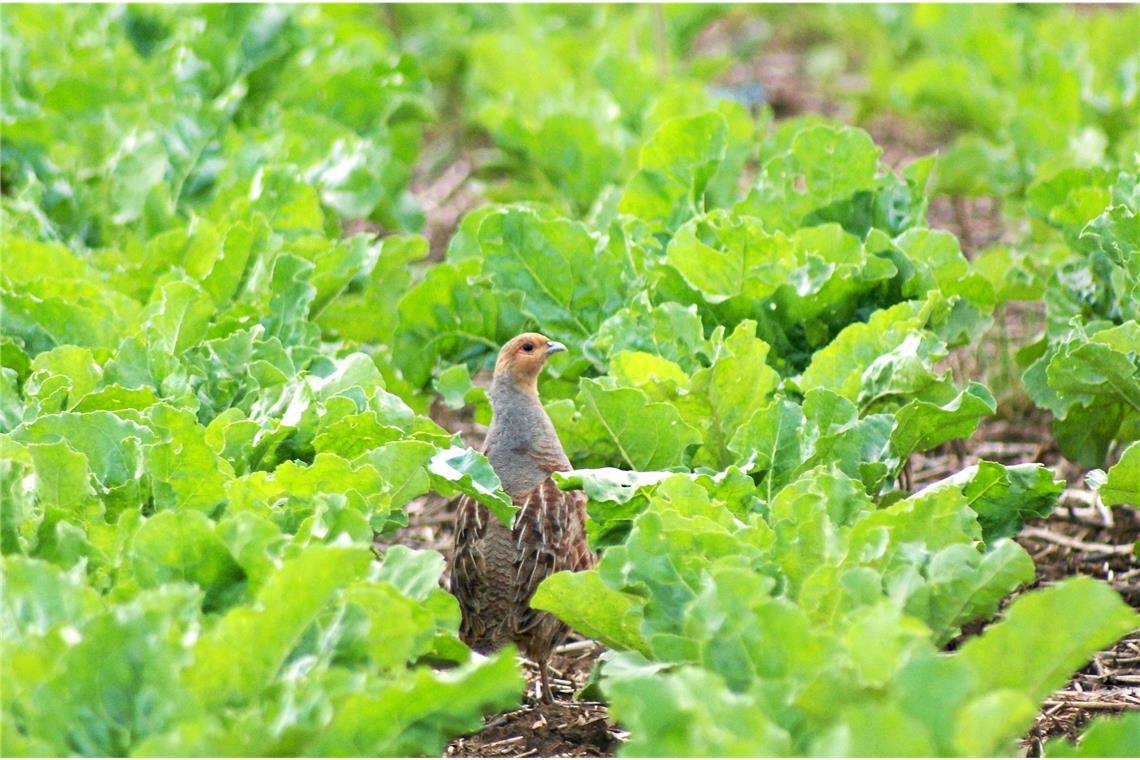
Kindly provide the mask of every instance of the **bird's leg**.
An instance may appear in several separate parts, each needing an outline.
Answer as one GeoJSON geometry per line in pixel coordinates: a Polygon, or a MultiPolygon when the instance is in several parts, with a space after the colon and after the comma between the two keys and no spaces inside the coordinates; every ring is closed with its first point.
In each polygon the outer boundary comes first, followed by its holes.
{"type": "Polygon", "coordinates": [[[540,692],[539,697],[541,701],[547,704],[553,703],[553,699],[549,683],[547,660],[544,658],[539,661],[540,687],[540,692]]]}

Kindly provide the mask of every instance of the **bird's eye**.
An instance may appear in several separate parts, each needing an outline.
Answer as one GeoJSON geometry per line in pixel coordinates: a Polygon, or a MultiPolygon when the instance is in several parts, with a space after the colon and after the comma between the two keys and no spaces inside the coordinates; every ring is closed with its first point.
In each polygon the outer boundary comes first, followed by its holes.
{"type": "Polygon", "coordinates": [[[525,352],[530,352],[532,351],[534,347],[532,343],[528,342],[524,343],[522,347],[525,352]]]}

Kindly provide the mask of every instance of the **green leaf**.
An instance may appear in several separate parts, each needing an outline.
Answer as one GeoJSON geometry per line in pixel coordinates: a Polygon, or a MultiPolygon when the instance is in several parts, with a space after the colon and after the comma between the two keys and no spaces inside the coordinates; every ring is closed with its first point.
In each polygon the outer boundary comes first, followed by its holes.
{"type": "Polygon", "coordinates": [[[402,594],[417,601],[425,601],[431,593],[439,588],[439,580],[445,565],[445,559],[437,552],[426,550],[416,550],[400,545],[394,545],[385,550],[382,559],[373,576],[375,580],[389,583],[402,594]]]}
{"type": "Polygon", "coordinates": [[[805,460],[811,449],[809,441],[803,439],[801,432],[805,423],[804,414],[799,406],[785,399],[780,399],[756,410],[748,421],[737,430],[728,445],[728,449],[735,455],[737,461],[743,463],[751,462],[750,470],[765,473],[761,487],[768,501],[784,485],[788,482],[792,474],[805,460]]]}
{"type": "Polygon", "coordinates": [[[1093,406],[1098,396],[1114,397],[1135,409],[1140,409],[1140,368],[1135,360],[1135,354],[1131,359],[1127,354],[1104,343],[1091,342],[1065,343],[1049,363],[1047,373],[1049,384],[1060,397],[1061,403],[1050,410],[1064,418],[1074,406],[1093,406]]]}
{"type": "Polygon", "coordinates": [[[700,317],[695,306],[686,307],[676,303],[651,304],[647,294],[643,292],[636,295],[629,305],[619,310],[601,323],[595,336],[591,339],[592,353],[612,357],[623,351],[646,353],[675,362],[689,372],[698,366],[697,358],[699,354],[707,354],[706,342],[700,317]]]}
{"type": "Polygon", "coordinates": [[[209,513],[225,501],[225,484],[233,475],[228,464],[218,456],[205,440],[205,430],[200,426],[192,413],[161,403],[148,408],[148,419],[159,440],[144,447],[145,469],[151,480],[151,488],[157,509],[194,509],[209,513]]]}
{"type": "Polygon", "coordinates": [[[40,414],[62,411],[72,408],[85,396],[94,390],[101,376],[101,370],[90,350],[74,346],[60,346],[35,356],[30,365],[31,373],[24,384],[23,392],[26,397],[36,397],[39,401],[40,414]]]}
{"type": "Polygon", "coordinates": [[[666,250],[666,262],[678,271],[688,285],[700,292],[709,303],[719,303],[739,295],[757,299],[768,297],[788,278],[796,262],[785,238],[768,235],[754,218],[736,217],[723,210],[715,210],[704,216],[692,219],[682,226],[671,239],[666,250]]]}
{"type": "Polygon", "coordinates": [[[1008,609],[1003,620],[991,626],[980,636],[966,642],[960,650],[960,656],[973,667],[982,683],[989,688],[1009,688],[1024,694],[1036,703],[1060,687],[1096,651],[1110,644],[1136,627],[1140,619],[1109,586],[1087,577],[1078,576],[1063,581],[1052,587],[1019,597],[1008,609]],[[1070,622],[1063,631],[1053,624],[1061,614],[1070,622]]]}
{"type": "Polygon", "coordinates": [[[928,320],[929,306],[920,302],[908,302],[874,312],[866,323],[857,323],[847,326],[824,348],[816,352],[801,379],[800,386],[805,392],[815,388],[829,389],[853,401],[857,401],[864,386],[864,373],[878,362],[878,366],[890,369],[898,362],[886,357],[891,351],[905,345],[910,357],[919,358],[919,350],[925,350],[932,358],[940,356],[936,345],[916,333],[928,320]]]}
{"type": "Polygon", "coordinates": [[[346,694],[338,703],[330,721],[306,748],[306,754],[325,756],[340,753],[364,756],[432,756],[441,754],[447,738],[478,730],[482,714],[512,709],[517,706],[524,682],[514,661],[513,650],[507,649],[482,660],[473,660],[451,671],[437,672],[428,668],[419,668],[398,681],[346,694]]]}
{"type": "Polygon", "coordinates": [[[391,343],[398,326],[397,304],[412,282],[411,264],[424,258],[428,253],[428,240],[418,236],[389,236],[381,241],[378,250],[370,249],[362,267],[355,274],[345,291],[325,306],[317,318],[318,323],[326,333],[331,332],[344,339],[365,343],[391,343]]]}
{"type": "Polygon", "coordinates": [[[935,488],[944,484],[959,487],[977,516],[987,542],[1003,537],[1015,535],[1026,521],[1049,514],[1063,489],[1064,481],[1055,479],[1052,472],[1041,464],[1027,464],[1008,466],[982,461],[928,487],[935,488]]]}
{"type": "Polygon", "coordinates": [[[486,389],[474,386],[471,381],[470,373],[466,365],[458,364],[448,368],[441,373],[435,381],[434,385],[436,392],[440,394],[449,408],[453,410],[457,410],[470,403],[481,401],[484,406],[489,404],[486,394],[486,389]],[[469,402],[467,398],[469,394],[473,399],[469,402]]]}
{"type": "Polygon", "coordinates": [[[812,746],[812,754],[832,756],[873,757],[891,756],[898,757],[921,757],[934,755],[933,746],[927,732],[921,724],[906,714],[901,706],[896,704],[853,706],[843,711],[842,718],[829,732],[812,746]]]}
{"type": "MultiPolygon", "coordinates": [[[[791,232],[801,226],[827,221],[839,222],[850,232],[863,236],[875,221],[873,191],[877,184],[879,150],[866,132],[855,128],[814,125],[796,131],[787,149],[767,159],[762,166],[753,189],[735,208],[737,213],[758,217],[766,229],[791,232]]],[[[920,197],[925,194],[917,187],[912,191],[920,197]]],[[[921,215],[911,210],[908,219],[921,215]]],[[[910,199],[903,196],[904,207],[910,199]]],[[[905,225],[896,220],[896,228],[905,225]]]]}
{"type": "Polygon", "coordinates": [[[631,388],[607,389],[595,380],[583,379],[576,402],[577,410],[573,434],[582,440],[590,442],[590,450],[595,460],[620,462],[633,470],[654,470],[681,465],[686,448],[701,441],[698,431],[685,423],[676,408],[670,404],[650,401],[643,391],[631,388]]]}
{"type": "Polygon", "coordinates": [[[800,132],[793,138],[791,153],[804,173],[803,179],[807,193],[820,201],[820,205],[848,195],[855,191],[870,187],[876,171],[879,152],[866,132],[851,128],[831,129],[823,127],[815,127],[800,132]]]}
{"type": "Polygon", "coordinates": [[[508,528],[512,525],[518,508],[513,505],[509,496],[502,490],[500,481],[484,455],[469,448],[452,447],[435,454],[427,464],[428,476],[433,489],[447,497],[460,493],[466,494],[485,506],[508,528]]]}
{"type": "Polygon", "coordinates": [[[249,265],[266,247],[270,230],[263,216],[255,215],[251,221],[237,221],[227,229],[217,255],[206,272],[196,272],[192,268],[196,262],[187,259],[188,274],[203,277],[202,286],[210,295],[217,306],[222,307],[228,304],[236,294],[249,265]]]}
{"type": "Polygon", "coordinates": [[[306,319],[310,305],[318,293],[309,280],[316,267],[309,261],[290,254],[282,254],[275,259],[269,287],[270,295],[267,311],[260,321],[266,328],[267,336],[277,338],[286,347],[310,340],[310,324],[306,319]]]}
{"type": "Polygon", "coordinates": [[[368,563],[369,552],[362,548],[310,545],[271,575],[257,595],[257,608],[240,607],[230,610],[215,626],[201,637],[193,649],[193,663],[185,670],[184,681],[201,704],[218,707],[243,702],[254,697],[268,686],[308,625],[329,602],[336,591],[362,575],[368,563]]]}
{"type": "Polygon", "coordinates": [[[426,442],[410,440],[401,440],[388,443],[362,454],[353,463],[357,465],[369,464],[379,473],[384,481],[384,487],[390,496],[392,508],[402,507],[414,498],[427,492],[430,486],[427,465],[437,451],[435,446],[426,442]]]}
{"type": "Polygon", "coordinates": [[[531,607],[552,613],[580,634],[599,641],[607,646],[625,651],[636,651],[649,656],[649,646],[640,633],[644,600],[611,589],[603,583],[596,571],[589,570],[577,573],[561,572],[553,574],[540,584],[531,601],[531,607]]]}
{"type": "Polygon", "coordinates": [[[719,470],[734,462],[729,450],[729,443],[737,431],[764,405],[780,381],[779,375],[767,363],[769,348],[767,343],[755,337],[756,323],[749,319],[738,325],[731,335],[714,347],[716,357],[711,367],[697,371],[692,377],[690,401],[703,417],[703,445],[694,460],[699,464],[709,464],[719,470]]]}
{"type": "Polygon", "coordinates": [[[1058,737],[1050,740],[1043,747],[1043,757],[1078,758],[1109,757],[1131,757],[1135,755],[1135,749],[1140,740],[1140,713],[1132,712],[1117,716],[1093,718],[1090,722],[1075,746],[1064,737],[1058,737]]]}
{"type": "Polygon", "coordinates": [[[162,512],[147,520],[137,531],[131,545],[130,556],[132,570],[141,587],[152,588],[171,582],[188,582],[200,586],[206,593],[206,608],[211,607],[228,586],[239,582],[245,576],[217,535],[211,521],[201,513],[187,510],[175,512],[162,512]]]}
{"type": "Polygon", "coordinates": [[[109,488],[134,480],[142,458],[142,445],[153,442],[153,435],[149,429],[105,411],[83,413],[63,413],[42,416],[15,429],[12,434],[14,440],[27,443],[48,443],[63,441],[87,458],[92,474],[102,486],[109,488]]]}
{"type": "MultiPolygon", "coordinates": [[[[290,532],[296,531],[303,521],[313,516],[317,496],[331,496],[341,500],[349,499],[352,507],[368,518],[386,514],[388,509],[384,482],[378,471],[365,461],[355,465],[344,458],[331,453],[321,453],[314,458],[311,466],[289,461],[281,464],[271,474],[260,470],[226,483],[227,511],[230,515],[246,510],[271,517],[290,532]]],[[[338,533],[334,531],[328,538],[335,539],[338,533]]]]}
{"type": "Polygon", "coordinates": [[[914,594],[907,600],[907,611],[925,621],[933,629],[936,642],[943,644],[958,634],[962,625],[975,620],[987,619],[995,613],[1001,600],[1019,585],[1031,582],[1034,576],[1034,565],[1028,554],[1016,543],[1007,539],[997,539],[983,555],[967,544],[957,544],[943,548],[932,556],[925,571],[929,591],[914,594]]]}
{"type": "Polygon", "coordinates": [[[87,586],[83,569],[78,567],[67,571],[41,560],[17,556],[7,556],[2,563],[5,588],[3,603],[5,636],[14,642],[33,636],[43,637],[61,626],[79,624],[98,612],[102,605],[102,599],[96,591],[87,586]]]}
{"type": "Polygon", "coordinates": [[[606,467],[597,469],[577,469],[567,472],[555,472],[550,474],[561,490],[582,490],[591,501],[610,501],[618,503],[626,503],[645,491],[651,490],[653,486],[668,478],[678,476],[673,472],[639,472],[606,467]]]}
{"type": "Polygon", "coordinates": [[[604,665],[603,673],[614,672],[614,677],[606,679],[605,691],[613,717],[631,730],[630,740],[622,747],[622,755],[670,757],[691,756],[784,756],[793,753],[788,732],[765,714],[750,695],[729,691],[718,676],[696,667],[682,667],[670,672],[658,672],[647,667],[641,672],[616,673],[616,660],[604,665]]]}
{"type": "Polygon", "coordinates": [[[982,417],[993,414],[996,409],[996,402],[987,388],[979,383],[971,382],[968,387],[946,403],[916,399],[907,403],[896,412],[896,421],[891,433],[891,446],[898,457],[903,458],[915,452],[927,451],[947,441],[967,438],[973,433],[982,417]]]}
{"type": "Polygon", "coordinates": [[[543,218],[528,208],[516,208],[488,216],[479,228],[479,242],[484,255],[483,270],[501,292],[522,291],[522,311],[551,336],[568,342],[581,343],[593,334],[604,317],[616,310],[627,300],[621,284],[628,274],[619,250],[597,246],[584,225],[564,219],[543,218]],[[605,282],[608,287],[598,288],[598,282],[605,282]]]}
{"type": "Polygon", "coordinates": [[[481,270],[481,261],[469,259],[456,264],[442,264],[431,268],[420,283],[409,290],[398,303],[398,325],[394,337],[393,355],[397,366],[413,386],[420,387],[427,383],[438,358],[453,359],[497,353],[501,342],[510,338],[521,325],[513,321],[508,309],[517,301],[517,297],[494,293],[477,280],[481,270]]]}
{"type": "Polygon", "coordinates": [[[670,231],[703,209],[703,196],[707,184],[724,158],[727,125],[724,117],[715,111],[689,118],[675,118],[664,123],[641,149],[638,172],[631,177],[623,192],[617,210],[649,222],[655,227],[670,231]]]}
{"type": "Polygon", "coordinates": [[[212,298],[195,283],[188,280],[173,280],[162,285],[143,314],[143,329],[148,337],[150,344],[159,350],[176,355],[199,343],[206,335],[209,324],[214,315],[215,307],[212,298]]]}
{"type": "Polygon", "coordinates": [[[92,484],[87,457],[69,446],[65,441],[51,443],[32,443],[27,446],[35,476],[35,492],[41,505],[58,507],[66,511],[77,510],[89,502],[96,494],[92,484]]]}
{"type": "Polygon", "coordinates": [[[104,611],[73,630],[79,641],[62,652],[57,665],[48,673],[40,673],[40,684],[21,707],[30,734],[50,742],[56,754],[127,755],[134,743],[165,729],[178,720],[194,715],[199,707],[179,678],[190,655],[180,639],[196,622],[199,597],[186,586],[173,586],[144,593],[129,602],[104,611]]]}
{"type": "Polygon", "coordinates": [[[959,295],[980,306],[991,307],[996,300],[990,283],[979,275],[970,272],[970,264],[962,253],[955,237],[950,233],[943,230],[919,229],[910,229],[895,240],[895,244],[905,255],[914,270],[903,286],[905,295],[911,297],[924,297],[929,289],[937,289],[945,295],[959,295]]]}
{"type": "Polygon", "coordinates": [[[1037,712],[1037,702],[1014,689],[1000,689],[973,700],[957,711],[954,744],[954,750],[964,756],[981,756],[1012,755],[1015,751],[1015,737],[1019,735],[1032,721],[1037,712]]]}
{"type": "Polygon", "coordinates": [[[1133,442],[1123,452],[1118,462],[1108,469],[1106,480],[1099,486],[1097,490],[1100,497],[1106,505],[1128,504],[1140,507],[1140,442],[1133,442]]]}

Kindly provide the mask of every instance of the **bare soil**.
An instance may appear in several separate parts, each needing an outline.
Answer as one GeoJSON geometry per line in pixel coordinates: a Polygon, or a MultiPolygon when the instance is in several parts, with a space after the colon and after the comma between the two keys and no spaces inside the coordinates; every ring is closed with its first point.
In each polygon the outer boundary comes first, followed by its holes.
{"type": "Polygon", "coordinates": [[[593,643],[576,639],[564,646],[565,653],[553,655],[550,662],[551,687],[555,701],[549,705],[536,700],[537,672],[532,663],[526,662],[529,687],[524,704],[518,709],[489,719],[482,730],[471,736],[455,740],[446,748],[447,757],[610,757],[626,734],[610,720],[605,705],[597,702],[573,699],[573,695],[585,682],[601,648],[593,643]]]}

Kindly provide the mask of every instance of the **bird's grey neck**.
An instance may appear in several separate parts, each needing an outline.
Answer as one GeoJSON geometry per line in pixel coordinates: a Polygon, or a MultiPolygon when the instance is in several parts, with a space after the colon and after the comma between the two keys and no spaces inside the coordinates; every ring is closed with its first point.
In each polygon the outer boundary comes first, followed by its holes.
{"type": "Polygon", "coordinates": [[[503,485],[504,490],[510,495],[525,494],[544,480],[550,472],[539,464],[545,449],[558,440],[551,423],[537,396],[517,388],[513,383],[495,378],[488,393],[492,408],[492,420],[485,443],[484,452],[503,485]]]}

